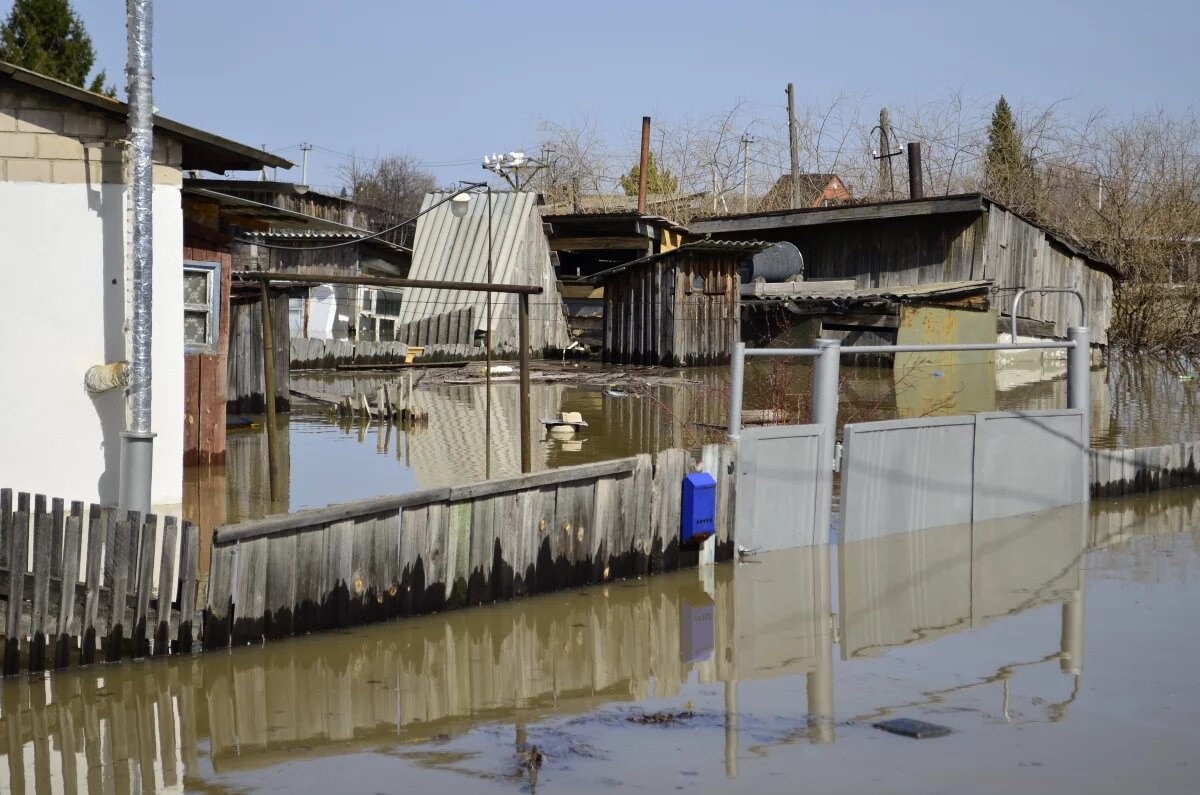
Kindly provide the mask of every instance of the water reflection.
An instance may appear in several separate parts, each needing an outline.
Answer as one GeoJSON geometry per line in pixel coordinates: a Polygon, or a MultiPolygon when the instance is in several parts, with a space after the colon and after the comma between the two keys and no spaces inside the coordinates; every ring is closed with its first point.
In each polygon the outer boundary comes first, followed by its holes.
{"type": "MultiPolygon", "coordinates": [[[[994,713],[1000,720],[1055,721],[1065,718],[1085,676],[1083,623],[1085,550],[1116,543],[1119,550],[1092,552],[1102,569],[1131,566],[1130,541],[1200,528],[1200,493],[1194,490],[1047,512],[1030,518],[923,531],[845,544],[833,569],[827,546],[765,555],[746,562],[439,615],[218,653],[62,673],[45,680],[5,681],[0,706],[0,787],[15,791],[159,791],[204,784],[239,771],[262,771],[282,763],[444,741],[486,724],[531,725],[545,720],[601,712],[620,702],[697,698],[717,687],[727,774],[737,776],[748,759],[778,744],[834,742],[846,716],[865,720],[983,688],[995,696],[994,713]],[[855,672],[878,658],[928,644],[944,644],[970,630],[971,643],[943,646],[954,674],[911,697],[905,679],[918,674],[902,665],[889,667],[891,687],[863,690],[855,672]],[[1013,636],[1003,628],[1012,617],[1060,605],[1055,635],[1013,636]],[[1066,686],[1041,678],[1024,684],[1026,713],[1010,704],[1010,685],[1019,673],[1049,665],[1066,686]],[[762,697],[779,724],[764,724],[762,697]],[[835,667],[844,685],[836,704],[835,667]]],[[[1200,556],[1200,532],[1174,536],[1179,566],[1193,575],[1200,556]]],[[[1139,576],[1173,576],[1170,571],[1143,566],[1139,576]]]]}

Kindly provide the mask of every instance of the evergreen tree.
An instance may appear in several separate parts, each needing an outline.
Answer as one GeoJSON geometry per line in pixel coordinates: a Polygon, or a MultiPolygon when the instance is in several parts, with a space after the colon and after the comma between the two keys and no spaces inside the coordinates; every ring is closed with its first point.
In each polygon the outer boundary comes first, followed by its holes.
{"type": "MultiPolygon", "coordinates": [[[[678,180],[667,170],[658,168],[654,155],[650,153],[648,158],[647,175],[647,194],[652,195],[674,195],[678,188],[678,180]]],[[[640,164],[635,164],[629,173],[620,177],[620,185],[627,196],[636,196],[639,190],[640,180],[640,164]]]]}
{"type": "Polygon", "coordinates": [[[89,35],[68,0],[16,0],[0,32],[0,60],[82,87],[87,86],[88,90],[113,96],[116,89],[104,85],[106,77],[102,69],[88,84],[87,80],[95,61],[95,52],[89,35]]]}
{"type": "Polygon", "coordinates": [[[988,189],[997,199],[1011,204],[1020,199],[1028,168],[1028,163],[1011,109],[1005,98],[1001,96],[995,107],[990,124],[985,164],[985,181],[988,189]]]}

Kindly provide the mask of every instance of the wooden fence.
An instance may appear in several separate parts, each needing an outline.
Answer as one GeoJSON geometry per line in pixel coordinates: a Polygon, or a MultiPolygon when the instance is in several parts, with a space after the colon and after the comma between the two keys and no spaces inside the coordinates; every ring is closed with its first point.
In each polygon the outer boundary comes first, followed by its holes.
{"type": "Polygon", "coordinates": [[[1161,446],[1112,450],[1106,449],[1090,449],[1089,454],[1089,469],[1092,498],[1098,498],[1150,492],[1179,487],[1200,485],[1200,440],[1161,446]]]}
{"type": "MultiPolygon", "coordinates": [[[[465,360],[486,357],[486,351],[481,344],[476,344],[472,308],[465,308],[396,326],[394,340],[360,341],[356,343],[347,340],[291,339],[291,366],[296,369],[330,369],[349,366],[362,367],[373,365],[402,363],[406,361],[410,346],[418,346],[423,349],[416,359],[422,361],[465,360]]],[[[494,347],[492,352],[496,356],[515,354],[515,350],[506,348],[502,351],[494,347]]]]}
{"type": "Polygon", "coordinates": [[[195,526],[171,517],[147,515],[77,502],[67,505],[63,499],[32,495],[22,492],[14,499],[12,489],[0,489],[0,626],[5,638],[3,673],[10,676],[23,670],[38,671],[103,660],[118,661],[124,656],[166,655],[173,647],[191,653],[197,626],[194,620],[199,540],[195,526]]]}
{"type": "MultiPolygon", "coordinates": [[[[231,300],[229,311],[229,350],[227,362],[227,411],[236,414],[257,414],[265,412],[261,298],[256,284],[252,294],[238,293],[231,300]]],[[[287,292],[272,290],[271,300],[276,411],[287,412],[290,407],[290,352],[285,342],[290,337],[289,318],[289,301],[287,292]]]]}
{"type": "MultiPolygon", "coordinates": [[[[203,645],[209,649],[431,612],[674,569],[696,561],[696,549],[679,549],[682,477],[694,466],[687,450],[674,449],[612,461],[569,467],[506,479],[332,506],[223,527],[214,532],[203,645]]],[[[703,466],[718,478],[716,558],[732,557],[733,451],[729,446],[711,445],[704,448],[703,466]]]]}

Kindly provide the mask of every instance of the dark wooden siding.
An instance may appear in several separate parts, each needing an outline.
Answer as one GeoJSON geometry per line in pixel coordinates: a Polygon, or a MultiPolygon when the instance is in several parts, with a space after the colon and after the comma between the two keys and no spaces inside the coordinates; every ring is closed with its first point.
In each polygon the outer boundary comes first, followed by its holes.
{"type": "Polygon", "coordinates": [[[726,255],[693,253],[636,266],[615,275],[605,283],[604,361],[619,364],[658,364],[672,366],[702,366],[726,363],[738,334],[738,263],[726,255]],[[696,280],[703,278],[703,287],[696,280]]]}
{"type": "MultiPolygon", "coordinates": [[[[263,413],[265,409],[264,394],[261,302],[255,285],[254,293],[234,296],[229,306],[229,342],[227,410],[233,413],[263,413]]],[[[289,297],[286,291],[271,290],[276,392],[276,411],[283,412],[290,411],[290,372],[289,297]]]]}
{"type": "MultiPolygon", "coordinates": [[[[1088,309],[1086,323],[1092,330],[1093,342],[1105,344],[1112,315],[1113,279],[1108,273],[1089,266],[1086,259],[1053,240],[1044,230],[997,205],[986,203],[987,212],[949,213],[777,228],[731,233],[722,237],[775,241],[784,240],[794,243],[804,256],[806,279],[854,279],[858,288],[883,288],[943,282],[988,279],[994,282],[993,300],[1000,313],[1007,312],[1018,288],[1038,286],[1074,287],[1083,291],[1088,309]]],[[[1067,326],[1078,324],[1078,306],[1070,295],[1051,295],[1023,298],[1021,316],[1054,324],[1057,336],[1065,337],[1067,326]]]]}

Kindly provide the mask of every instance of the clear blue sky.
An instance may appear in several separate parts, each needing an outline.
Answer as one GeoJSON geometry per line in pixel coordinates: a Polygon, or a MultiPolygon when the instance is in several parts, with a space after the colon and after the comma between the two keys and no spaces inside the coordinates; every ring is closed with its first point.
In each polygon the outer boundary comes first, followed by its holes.
{"type": "MultiPolygon", "coordinates": [[[[939,99],[958,89],[975,98],[1006,94],[1014,104],[1049,102],[1071,96],[1080,107],[1124,115],[1160,104],[1178,112],[1196,104],[1200,74],[1200,2],[1193,0],[1058,2],[873,2],[760,0],[663,2],[625,0],[485,3],[468,1],[354,0],[219,0],[160,2],[155,19],[156,102],[162,114],[238,140],[276,150],[305,140],[332,150],[368,154],[403,150],[435,166],[442,181],[481,178],[478,160],[483,153],[535,146],[539,119],[568,120],[584,113],[617,131],[634,128],[643,114],[669,116],[727,108],[739,100],[783,109],[785,83],[796,82],[801,102],[846,91],[883,104],[939,99]]],[[[118,0],[73,0],[97,46],[100,65],[123,84],[125,3],[118,0]]],[[[318,150],[312,155],[310,183],[333,184],[336,158],[318,150]]],[[[281,152],[299,159],[298,149],[281,152]]],[[[0,0],[5,15],[11,0],[0,0]]]]}

